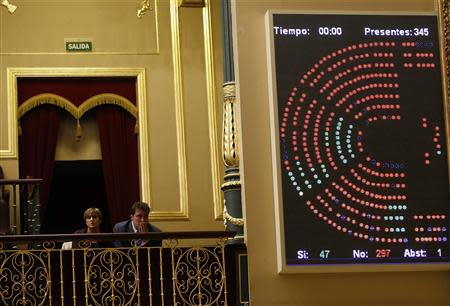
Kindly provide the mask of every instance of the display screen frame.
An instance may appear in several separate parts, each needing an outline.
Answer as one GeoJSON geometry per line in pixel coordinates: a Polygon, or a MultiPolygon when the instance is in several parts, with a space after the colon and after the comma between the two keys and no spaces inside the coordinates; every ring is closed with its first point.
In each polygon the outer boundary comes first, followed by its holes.
{"type": "MultiPolygon", "coordinates": [[[[435,16],[438,22],[439,50],[439,60],[441,69],[443,106],[443,113],[445,120],[445,128],[449,132],[448,115],[447,60],[445,56],[445,47],[442,10],[438,9],[437,11],[431,12],[407,12],[403,11],[385,12],[350,11],[316,11],[269,10],[266,14],[266,38],[268,73],[270,108],[271,142],[272,146],[272,166],[274,182],[274,194],[277,254],[278,273],[319,273],[342,272],[370,272],[393,271],[419,271],[442,270],[450,270],[450,262],[446,261],[429,263],[406,262],[398,263],[359,263],[358,261],[343,264],[333,263],[295,265],[287,264],[286,251],[284,211],[280,148],[280,139],[278,101],[277,84],[277,76],[274,43],[273,16],[279,14],[300,15],[367,15],[388,16],[392,15],[411,16],[435,16]]],[[[445,145],[448,148],[449,139],[447,131],[445,139],[445,145]]],[[[449,159],[449,153],[446,158],[449,159]]],[[[447,165],[450,164],[447,160],[447,165]]]]}

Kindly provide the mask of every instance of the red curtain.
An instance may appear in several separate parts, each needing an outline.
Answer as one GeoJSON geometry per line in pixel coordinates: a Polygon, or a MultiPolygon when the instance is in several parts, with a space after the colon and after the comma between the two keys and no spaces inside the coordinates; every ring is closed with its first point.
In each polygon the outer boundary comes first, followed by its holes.
{"type": "MultiPolygon", "coordinates": [[[[137,136],[134,132],[135,119],[120,107],[107,105],[95,108],[99,127],[105,180],[111,224],[129,217],[129,211],[131,204],[139,199],[139,179],[137,147],[137,136]]],[[[52,77],[50,78],[18,78],[18,100],[20,105],[28,99],[36,95],[44,93],[51,93],[63,96],[77,106],[87,99],[95,95],[103,93],[113,93],[124,97],[136,104],[136,77],[52,77]]],[[[47,105],[41,105],[21,118],[23,134],[20,140],[20,155],[21,169],[20,174],[23,178],[27,175],[44,178],[44,184],[41,189],[41,212],[45,212],[45,205],[48,197],[53,169],[53,165],[58,125],[56,113],[46,119],[43,112],[40,123],[35,119],[26,119],[35,111],[54,107],[47,105]],[[48,137],[48,142],[44,142],[44,137],[48,137]],[[37,170],[42,168],[42,174],[37,170]],[[45,161],[41,161],[45,157],[45,161]]]]}
{"type": "Polygon", "coordinates": [[[102,162],[105,180],[105,184],[108,202],[108,208],[110,215],[111,224],[127,219],[130,215],[130,208],[133,202],[138,201],[140,197],[139,186],[138,153],[138,146],[137,135],[134,131],[136,121],[134,117],[120,107],[112,105],[106,105],[96,108],[96,112],[102,155],[102,162]]]}
{"type": "Polygon", "coordinates": [[[28,176],[34,178],[42,178],[43,182],[40,187],[40,194],[41,212],[45,211],[45,209],[52,180],[56,146],[60,120],[58,107],[51,105],[43,105],[26,113],[20,120],[22,134],[19,138],[19,170],[21,179],[28,176]]]}

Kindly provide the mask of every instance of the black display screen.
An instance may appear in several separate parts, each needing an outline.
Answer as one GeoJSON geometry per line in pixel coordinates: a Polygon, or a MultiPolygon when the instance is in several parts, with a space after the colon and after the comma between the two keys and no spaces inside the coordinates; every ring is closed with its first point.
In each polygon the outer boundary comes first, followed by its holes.
{"type": "Polygon", "coordinates": [[[448,238],[450,200],[445,109],[437,16],[417,15],[378,15],[280,14],[274,13],[271,31],[273,42],[275,121],[277,137],[279,185],[281,194],[285,259],[286,265],[308,265],[380,263],[433,263],[450,261],[450,251],[448,238]]]}

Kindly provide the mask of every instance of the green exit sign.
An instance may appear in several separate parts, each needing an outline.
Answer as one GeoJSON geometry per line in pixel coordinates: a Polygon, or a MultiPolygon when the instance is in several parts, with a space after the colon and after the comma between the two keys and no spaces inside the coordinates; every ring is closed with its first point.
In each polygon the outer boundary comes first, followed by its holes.
{"type": "Polygon", "coordinates": [[[66,52],[92,52],[92,42],[90,41],[66,41],[65,44],[66,48],[66,52]]]}

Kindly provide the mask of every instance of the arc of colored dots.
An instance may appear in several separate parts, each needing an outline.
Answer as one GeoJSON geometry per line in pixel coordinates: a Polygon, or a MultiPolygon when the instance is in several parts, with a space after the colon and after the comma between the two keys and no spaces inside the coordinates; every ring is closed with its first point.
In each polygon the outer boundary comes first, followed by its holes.
{"type": "Polygon", "coordinates": [[[319,211],[311,202],[312,201],[307,201],[306,204],[313,213],[318,217],[334,228],[345,233],[349,230],[344,226],[342,226],[334,221],[325,214],[319,211]]]}
{"type": "MultiPolygon", "coordinates": [[[[312,160],[309,152],[308,151],[308,140],[307,138],[310,120],[312,115],[312,110],[317,103],[314,99],[313,102],[309,104],[309,108],[303,126],[304,131],[303,131],[301,140],[304,155],[307,159],[307,161],[310,172],[314,172],[315,170],[312,165],[312,160]]],[[[291,111],[291,107],[285,107],[282,119],[282,123],[280,131],[282,140],[286,137],[286,131],[288,118],[293,112],[293,126],[297,126],[299,123],[299,115],[301,110],[301,106],[296,106],[295,111],[291,111]]],[[[290,166],[288,159],[285,162],[285,167],[288,171],[288,175],[293,185],[296,189],[299,195],[303,196],[303,191],[290,166]]],[[[314,138],[317,145],[315,148],[316,157],[321,157],[317,155],[318,151],[318,125],[320,125],[320,117],[323,113],[324,107],[321,107],[319,113],[319,117],[316,117],[315,124],[314,138]]],[[[292,143],[294,152],[300,151],[299,145],[299,140],[297,137],[297,130],[292,130],[292,143]]],[[[295,155],[295,165],[299,171],[301,177],[305,177],[306,174],[301,166],[299,154],[295,155]]],[[[307,188],[311,189],[312,185],[310,180],[306,179],[302,181],[307,188]]],[[[321,181],[317,173],[313,173],[313,178],[317,184],[321,184],[321,181]]],[[[325,175],[326,178],[330,176],[326,173],[326,168],[324,164],[321,164],[321,170],[325,175]]],[[[288,102],[292,103],[295,101],[292,96],[298,91],[294,89],[288,102]]],[[[302,93],[298,103],[303,103],[306,96],[306,94],[302,93]]]]}
{"type": "MultiPolygon", "coordinates": [[[[314,75],[318,75],[317,76],[310,84],[318,84],[322,79],[325,74],[324,70],[319,70],[320,67],[317,63],[314,67],[314,70],[310,70],[304,77],[301,81],[304,83],[300,82],[301,84],[305,84],[307,79],[314,76],[314,75]],[[316,80],[315,82],[313,81],[316,80]]],[[[355,50],[357,48],[366,48],[370,46],[370,44],[361,44],[356,47],[352,46],[353,47],[346,50],[338,50],[340,51],[327,56],[322,60],[327,61],[337,56],[337,54],[341,54],[344,52],[355,50]]],[[[389,238],[389,242],[407,242],[407,239],[400,238],[397,240],[393,240],[397,238],[376,237],[379,240],[375,240],[375,237],[372,238],[376,241],[388,241],[389,238]]],[[[390,205],[383,209],[390,210],[401,210],[406,209],[406,205],[390,205]]],[[[383,230],[387,233],[395,233],[400,232],[402,231],[402,227],[388,227],[383,230]]],[[[364,201],[358,198],[359,202],[355,200],[354,202],[361,204],[363,203],[370,207],[381,209],[378,207],[376,207],[376,205],[380,205],[381,208],[381,204],[377,204],[373,203],[369,201],[364,201]]],[[[319,161],[323,160],[318,147],[319,146],[314,146],[314,152],[316,159],[319,163],[322,166],[325,164],[321,164],[319,161]]],[[[321,124],[321,119],[316,116],[315,120],[313,120],[314,124],[314,133],[319,132],[320,122],[321,124]]],[[[292,101],[290,100],[289,99],[288,103],[293,103],[297,102],[302,103],[305,101],[305,97],[300,97],[297,101],[293,98],[298,94],[295,93],[291,95],[292,101]]],[[[396,175],[397,173],[393,174],[393,176],[389,175],[393,173],[384,173],[376,171],[372,172],[379,175],[379,177],[387,177],[385,178],[393,177],[397,177],[396,175]]],[[[333,210],[333,209],[329,204],[329,203],[322,199],[317,199],[320,200],[318,201],[323,200],[322,206],[325,207],[330,213],[330,209],[333,210]]],[[[340,226],[339,224],[329,219],[328,220],[324,219],[323,220],[334,227],[336,227],[340,226]]],[[[375,55],[377,57],[392,56],[390,53],[379,53],[375,55]]],[[[348,206],[343,206],[342,204],[346,205],[345,203],[341,203],[341,208],[351,212],[351,208],[350,210],[348,206]]],[[[355,237],[364,238],[365,238],[364,234],[356,232],[356,233],[355,237]]],[[[307,138],[309,136],[306,130],[310,130],[309,121],[307,122],[308,126],[305,130],[307,138]]],[[[381,88],[396,88],[394,83],[392,86],[386,85],[387,86],[385,87],[378,87],[381,88]]],[[[368,88],[374,89],[372,88],[377,88],[378,84],[377,83],[373,84],[369,84],[373,86],[368,88]]],[[[311,163],[308,163],[308,167],[309,167],[311,172],[312,165],[312,161],[311,159],[311,163]]],[[[297,166],[297,162],[300,163],[300,157],[297,155],[296,164],[297,166]]],[[[328,150],[327,155],[328,158],[332,157],[331,156],[331,152],[329,151],[328,150]],[[330,154],[329,156],[328,154],[329,152],[330,154]]],[[[384,63],[375,63],[374,66],[379,64],[379,67],[383,67],[382,64],[384,63]]],[[[310,103],[308,108],[314,108],[314,105],[310,103]]],[[[311,117],[312,113],[308,113],[311,115],[306,119],[308,120],[312,120],[311,117]]],[[[344,77],[343,74],[340,78],[338,74],[337,77],[339,78],[334,80],[338,80],[343,77],[344,77]]],[[[335,94],[336,94],[340,91],[345,89],[344,88],[340,88],[335,94]]],[[[386,64],[385,68],[389,68],[392,66],[386,64]]],[[[314,209],[318,212],[313,212],[316,214],[320,214],[317,209],[317,208],[314,209]]],[[[294,116],[297,121],[300,122],[297,114],[297,117],[294,116]]],[[[342,123],[339,128],[339,129],[342,133],[342,123]]],[[[340,69],[341,67],[342,69],[342,64],[346,64],[342,60],[340,69]]],[[[340,142],[342,139],[342,135],[341,133],[339,140],[340,142]]],[[[362,139],[362,132],[361,135],[358,132],[358,136],[361,136],[361,141],[362,139]]],[[[391,215],[387,217],[394,216],[394,218],[399,215],[391,215]]],[[[323,111],[321,114],[319,110],[320,117],[321,116],[323,116],[323,111]]],[[[292,104],[288,104],[288,105],[290,109],[292,104]]],[[[325,218],[327,216],[322,215],[321,217],[325,218]]],[[[318,137],[315,133],[313,137],[318,137]]],[[[328,87],[331,88],[331,87],[332,82],[328,87]]],[[[315,138],[313,138],[313,143],[315,142],[315,138]]],[[[338,63],[335,68],[339,67],[338,63]]],[[[362,146],[362,141],[358,142],[361,143],[361,148],[362,146]]],[[[364,226],[368,225],[363,222],[364,226]]],[[[326,148],[330,149],[330,145],[326,148]]],[[[299,140],[294,138],[293,138],[293,140],[299,140]]],[[[289,161],[287,165],[289,168],[289,161]]],[[[371,169],[367,168],[370,171],[372,171],[371,169]]],[[[385,45],[389,47],[389,44],[385,45]]],[[[286,117],[287,119],[289,115],[289,114],[288,112],[288,116],[286,117]]],[[[398,177],[400,177],[401,172],[399,175],[398,177]]],[[[346,197],[343,198],[349,198],[348,196],[346,197]]],[[[384,85],[382,83],[378,83],[384,85]]],[[[350,198],[352,198],[351,194],[350,198]]],[[[310,201],[309,203],[312,205],[310,201]]],[[[356,223],[356,219],[354,219],[355,221],[356,223]]],[[[389,221],[393,221],[393,220],[389,220],[389,221]]],[[[319,64],[323,64],[323,61],[322,63],[319,64]]],[[[341,103],[344,104],[345,102],[341,103]]],[[[288,118],[286,121],[287,124],[287,122],[288,118]]],[[[330,67],[333,68],[333,66],[330,67]]],[[[339,122],[336,123],[339,124],[339,122]]],[[[298,146],[297,149],[299,149],[298,146]]],[[[338,126],[337,124],[336,127],[338,126]]],[[[332,131],[327,131],[330,132],[332,131]]],[[[295,177],[294,180],[295,182],[295,177]]]]}
{"type": "MultiPolygon", "coordinates": [[[[313,100],[307,113],[305,121],[303,127],[304,130],[302,134],[302,145],[304,156],[306,156],[308,165],[311,172],[315,172],[315,170],[312,166],[312,162],[311,157],[308,151],[308,145],[307,132],[310,119],[312,113],[311,109],[313,109],[315,104],[317,104],[317,101],[313,100]]],[[[303,196],[303,191],[299,183],[296,179],[293,172],[289,171],[288,174],[292,184],[300,196],[303,196]]],[[[301,164],[299,155],[295,155],[295,160],[296,169],[298,169],[300,176],[306,178],[306,174],[301,164]]],[[[299,151],[297,134],[297,130],[292,130],[292,141],[293,149],[296,153],[299,151]]],[[[293,125],[297,126],[299,121],[298,117],[301,110],[301,106],[297,106],[293,116],[293,125]]],[[[305,178],[302,182],[303,182],[306,187],[310,189],[312,188],[312,182],[305,178]]],[[[289,118],[289,110],[287,107],[283,115],[283,120],[289,118]]],[[[318,174],[313,173],[313,177],[316,181],[316,183],[321,184],[318,174]]],[[[324,165],[321,164],[322,172],[326,172],[326,169],[324,165]]],[[[289,170],[291,170],[287,168],[288,162],[287,160],[285,165],[287,170],[289,170]]],[[[306,94],[302,94],[302,98],[306,98],[306,94]]],[[[323,114],[324,107],[320,108],[323,114]]],[[[317,130],[315,136],[316,137],[319,135],[317,130]]],[[[300,103],[304,103],[304,100],[301,100],[300,103]]],[[[316,116],[316,125],[318,124],[316,116]]],[[[324,175],[327,177],[330,175],[326,174],[324,175]]],[[[281,137],[285,137],[285,133],[284,135],[281,137]]]]}
{"type": "MultiPolygon", "coordinates": [[[[313,213],[315,215],[337,230],[347,234],[350,236],[366,240],[373,242],[394,243],[407,243],[408,239],[404,237],[394,238],[387,237],[381,236],[375,236],[370,232],[370,234],[353,230],[339,224],[342,221],[337,221],[323,213],[319,211],[319,210],[312,202],[308,200],[306,204],[313,213]]],[[[361,230],[366,231],[365,227],[361,230]]],[[[370,225],[368,229],[370,230],[370,225]]],[[[353,223],[350,224],[354,225],[353,223]]]]}
{"type": "Polygon", "coordinates": [[[406,188],[406,184],[402,183],[397,183],[379,182],[375,182],[367,179],[363,177],[353,168],[349,170],[351,171],[350,172],[357,181],[361,182],[367,186],[379,188],[385,188],[392,189],[390,188],[400,189],[404,189],[406,188]]]}
{"type": "MultiPolygon", "coordinates": [[[[362,92],[370,90],[379,88],[380,89],[397,89],[399,88],[399,84],[394,82],[394,83],[390,82],[387,82],[383,83],[372,83],[368,85],[361,86],[354,89],[353,89],[343,97],[340,99],[338,101],[335,105],[338,108],[342,106],[345,103],[353,96],[362,92]]],[[[327,100],[331,100],[331,96],[330,98],[327,98],[327,100]]]]}
{"type": "MultiPolygon", "coordinates": [[[[386,94],[370,94],[358,99],[347,107],[345,110],[346,113],[349,113],[352,109],[361,105],[362,106],[361,104],[365,104],[373,100],[384,100],[393,99],[398,100],[400,97],[400,95],[391,93],[390,94],[384,93],[386,94]]],[[[396,105],[400,106],[400,104],[391,103],[387,105],[396,105]]],[[[396,106],[397,110],[401,108],[396,106]]],[[[382,105],[386,105],[384,104],[379,104],[382,105]]],[[[356,116],[355,119],[357,119],[356,116]]]]}
{"type": "Polygon", "coordinates": [[[335,136],[335,143],[336,147],[339,157],[343,164],[347,164],[349,158],[353,159],[355,158],[355,154],[353,152],[351,142],[351,137],[353,126],[354,125],[349,124],[349,129],[347,130],[346,141],[345,139],[346,144],[341,143],[341,132],[344,120],[341,116],[338,120],[336,127],[335,136]],[[345,147],[346,152],[348,157],[345,156],[343,147],[345,147]]]}
{"type": "Polygon", "coordinates": [[[388,195],[376,193],[362,188],[351,182],[343,175],[342,176],[341,174],[340,179],[343,183],[351,188],[357,192],[367,197],[373,198],[378,200],[397,201],[402,201],[406,200],[406,195],[398,194],[400,195],[388,195]]]}
{"type": "MultiPolygon", "coordinates": [[[[392,211],[402,211],[402,210],[406,211],[407,209],[407,205],[403,204],[379,204],[368,201],[365,201],[360,199],[356,197],[341,186],[335,182],[333,180],[332,185],[332,186],[337,190],[343,194],[343,196],[349,199],[352,201],[362,205],[377,209],[387,210],[392,211]]],[[[383,195],[381,200],[386,201],[393,201],[392,196],[385,196],[383,195]]],[[[406,199],[406,196],[402,196],[402,197],[406,199]]]]}
{"type": "Polygon", "coordinates": [[[380,215],[363,212],[362,212],[358,209],[348,204],[347,204],[339,199],[327,188],[326,190],[325,188],[325,193],[329,199],[338,205],[340,205],[342,209],[344,209],[354,214],[362,216],[364,218],[371,220],[380,220],[382,219],[380,215]]]}
{"type": "Polygon", "coordinates": [[[314,151],[316,158],[318,164],[323,164],[323,159],[322,161],[321,153],[319,147],[319,130],[321,122],[322,117],[326,106],[322,106],[318,114],[317,115],[314,123],[313,138],[314,151]]]}
{"type": "MultiPolygon", "coordinates": [[[[331,60],[348,52],[351,52],[360,49],[364,49],[376,47],[384,47],[388,48],[397,46],[395,42],[369,42],[367,43],[353,44],[342,48],[323,57],[304,75],[300,81],[300,84],[306,84],[307,80],[311,77],[313,81],[310,82],[309,85],[317,83],[319,79],[323,76],[323,71],[319,69],[322,65],[326,64],[331,60]]],[[[348,56],[344,61],[352,61],[358,59],[366,58],[370,56],[370,54],[366,52],[364,53],[360,53],[352,56],[348,56]]],[[[326,70],[331,69],[330,72],[343,64],[339,61],[336,63],[331,64],[326,70]]],[[[385,57],[385,53],[389,56],[386,58],[393,57],[392,52],[387,52],[381,54],[385,57]]],[[[394,64],[390,63],[382,63],[387,64],[379,67],[390,67],[394,64]]]]}
{"type": "MultiPolygon", "coordinates": [[[[356,65],[351,68],[346,69],[345,71],[340,72],[333,77],[334,78],[329,80],[319,89],[319,93],[323,94],[337,81],[353,73],[355,73],[361,70],[372,69],[373,67],[387,69],[394,68],[395,64],[391,62],[387,62],[383,63],[375,62],[377,63],[365,63],[356,65]]],[[[361,76],[356,77],[349,81],[345,84],[335,87],[332,92],[338,89],[341,90],[343,85],[347,86],[351,81],[351,85],[357,81],[361,81],[362,79],[366,79],[378,77],[391,77],[398,74],[388,73],[378,73],[376,74],[364,74],[361,76]]],[[[360,59],[367,58],[370,56],[367,54],[361,54],[353,57],[349,57],[349,63],[355,59],[360,59]]],[[[331,73],[333,69],[328,68],[327,71],[331,73]]],[[[345,58],[343,61],[345,62],[345,58]]]]}
{"type": "Polygon", "coordinates": [[[371,73],[360,75],[349,80],[344,81],[343,83],[331,90],[329,94],[326,98],[327,100],[331,100],[331,96],[332,97],[336,95],[342,90],[352,85],[354,85],[362,81],[370,80],[371,79],[390,78],[394,79],[398,78],[398,74],[396,73],[383,73],[379,72],[381,73],[371,73]]]}
{"type": "MultiPolygon", "coordinates": [[[[297,102],[302,103],[307,96],[307,93],[299,93],[301,98],[297,101],[294,100],[294,97],[298,94],[298,89],[296,87],[292,90],[291,94],[286,103],[287,105],[284,110],[282,117],[282,121],[280,129],[280,135],[282,139],[286,139],[286,132],[288,119],[290,114],[293,103],[297,102]]],[[[285,159],[284,164],[287,171],[292,184],[296,189],[299,195],[302,196],[303,192],[300,186],[293,173],[290,165],[289,160],[285,159]]],[[[294,125],[297,125],[298,122],[297,117],[301,109],[301,105],[295,106],[294,119],[294,125]]],[[[294,151],[297,151],[298,149],[296,142],[296,131],[294,130],[292,135],[294,148],[294,151]]],[[[295,166],[301,170],[298,159],[295,166]]]]}
{"type": "Polygon", "coordinates": [[[387,210],[389,209],[388,205],[384,204],[380,204],[369,201],[363,200],[356,197],[349,192],[341,186],[335,182],[333,180],[332,185],[332,186],[344,196],[344,198],[350,199],[353,202],[355,202],[364,206],[376,209],[383,210],[387,210]]]}
{"type": "MultiPolygon", "coordinates": [[[[290,95],[287,99],[286,103],[286,107],[284,109],[283,114],[283,118],[287,118],[289,117],[289,113],[291,110],[292,105],[293,107],[293,103],[303,103],[305,100],[307,96],[307,95],[305,92],[299,93],[297,87],[294,87],[290,95]],[[293,99],[295,98],[297,94],[301,97],[297,100],[293,99]]],[[[283,120],[283,122],[286,122],[288,120],[283,120]]],[[[295,107],[299,107],[298,105],[295,107]]]]}
{"type": "MultiPolygon", "coordinates": [[[[341,66],[347,63],[350,63],[355,60],[366,59],[371,56],[367,53],[363,54],[357,54],[337,61],[336,63],[330,64],[330,66],[326,68],[327,73],[331,73],[338,68],[342,68],[341,66]]],[[[365,64],[357,65],[347,69],[343,72],[339,72],[334,78],[336,81],[345,76],[353,72],[356,72],[363,69],[371,69],[373,64],[369,64],[365,64]]],[[[323,93],[335,82],[331,79],[320,88],[319,93],[323,93]]],[[[310,86],[314,85],[316,79],[315,78],[310,86]]]]}
{"type": "Polygon", "coordinates": [[[325,56],[320,59],[318,63],[314,65],[314,67],[309,70],[303,77],[300,81],[301,84],[305,84],[305,83],[310,76],[314,79],[318,77],[313,75],[315,74],[319,67],[338,55],[341,55],[349,51],[356,50],[358,46],[354,45],[351,45],[338,50],[337,51],[332,53],[325,56]]]}
{"type": "Polygon", "coordinates": [[[329,115],[325,124],[324,141],[325,139],[325,149],[329,164],[334,171],[338,170],[338,168],[334,159],[331,152],[330,145],[331,147],[330,140],[330,136],[329,134],[331,130],[331,126],[335,113],[331,112],[329,115]]]}
{"type": "MultiPolygon", "coordinates": [[[[309,125],[312,114],[312,110],[308,108],[305,118],[303,126],[302,138],[302,142],[303,152],[307,162],[308,168],[312,175],[311,181],[309,180],[304,180],[304,184],[308,189],[312,189],[312,180],[316,181],[314,182],[319,185],[323,182],[319,176],[321,172],[316,172],[316,170],[313,166],[312,158],[308,148],[308,135],[309,125]]],[[[320,119],[323,113],[324,108],[321,108],[316,118],[314,128],[313,146],[315,153],[316,159],[317,157],[320,165],[322,162],[320,155],[318,144],[318,124],[320,124],[320,119]]],[[[322,172],[325,172],[325,177],[328,178],[329,176],[326,172],[326,167],[322,164],[321,168],[322,172]]],[[[317,100],[313,100],[311,104],[312,108],[317,104],[317,100]]],[[[305,177],[304,172],[301,172],[301,175],[305,177]]],[[[294,149],[295,152],[295,146],[294,149]]]]}
{"type": "Polygon", "coordinates": [[[383,115],[381,116],[375,116],[369,117],[366,121],[368,124],[374,122],[378,121],[378,119],[383,120],[390,120],[394,121],[397,120],[401,120],[401,116],[399,115],[395,115],[389,116],[383,115]]]}
{"type": "Polygon", "coordinates": [[[370,225],[363,222],[358,222],[357,220],[345,215],[338,213],[336,213],[336,217],[342,221],[345,222],[351,223],[352,225],[356,225],[362,229],[368,230],[372,232],[377,231],[375,232],[380,232],[382,227],[370,225]]]}
{"type": "Polygon", "coordinates": [[[360,162],[357,166],[366,173],[370,175],[371,176],[385,178],[399,178],[397,177],[403,178],[405,177],[405,173],[401,172],[381,172],[373,170],[365,166],[361,163],[360,162]]]}
{"type": "Polygon", "coordinates": [[[381,232],[379,231],[383,231],[386,233],[405,233],[406,229],[403,227],[386,227],[382,228],[378,226],[375,226],[367,224],[362,222],[358,222],[358,221],[348,216],[343,215],[337,212],[336,216],[341,220],[345,222],[348,222],[354,225],[358,225],[361,228],[363,228],[367,230],[381,232]]]}
{"type": "Polygon", "coordinates": [[[312,167],[310,167],[310,171],[311,171],[314,179],[317,184],[321,184],[322,182],[323,177],[325,178],[329,178],[329,173],[328,175],[327,169],[322,159],[320,150],[319,145],[319,129],[321,121],[325,108],[325,106],[321,106],[321,108],[315,119],[313,133],[313,146],[316,159],[317,163],[321,166],[319,170],[316,174],[316,169],[312,167]]]}
{"type": "Polygon", "coordinates": [[[331,205],[330,207],[330,204],[319,195],[317,195],[316,198],[319,202],[320,203],[321,203],[328,212],[333,212],[333,209],[331,205]]]}
{"type": "Polygon", "coordinates": [[[288,175],[291,181],[291,183],[296,189],[296,190],[300,196],[304,196],[302,195],[304,194],[300,185],[295,178],[295,177],[292,171],[290,171],[289,170],[288,175]]]}
{"type": "MultiPolygon", "coordinates": [[[[365,106],[363,110],[355,114],[354,117],[355,120],[361,119],[364,115],[369,115],[374,112],[384,111],[391,110],[399,110],[401,105],[397,104],[372,104],[374,105],[365,106]]],[[[378,115],[373,117],[378,118],[379,118],[383,120],[400,120],[402,116],[398,115],[378,115]]]]}

